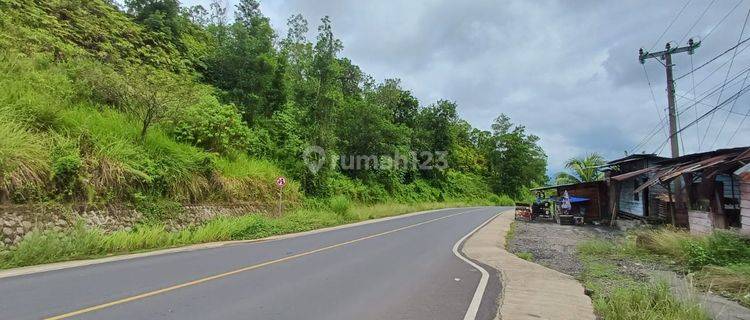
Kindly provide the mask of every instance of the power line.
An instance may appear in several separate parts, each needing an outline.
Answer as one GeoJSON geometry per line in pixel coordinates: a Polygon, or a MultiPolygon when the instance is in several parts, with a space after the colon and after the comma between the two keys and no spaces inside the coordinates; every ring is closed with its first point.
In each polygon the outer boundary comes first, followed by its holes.
{"type": "Polygon", "coordinates": [[[662,119],[657,125],[652,128],[649,132],[637,145],[630,149],[630,153],[632,153],[636,150],[644,146],[660,131],[665,129],[662,127],[665,123],[664,119],[663,121],[662,119]]]}
{"type": "MultiPolygon", "coordinates": [[[[736,57],[737,53],[736,47],[738,47],[742,40],[742,36],[744,35],[744,31],[747,24],[747,19],[750,15],[750,9],[748,12],[748,16],[746,16],[745,22],[741,30],[740,35],[738,39],[738,43],[735,47],[732,57],[730,61],[729,66],[724,79],[724,84],[726,84],[728,78],[730,73],[733,66],[733,63],[736,57]]],[[[711,126],[711,124],[715,114],[712,113],[707,127],[704,133],[701,143],[705,142],[707,136],[711,126]]],[[[724,86],[722,86],[722,90],[719,93],[717,100],[717,105],[721,100],[721,96],[722,98],[724,86]]]]}
{"type": "MultiPolygon", "coordinates": [[[[709,79],[712,75],[722,69],[723,67],[729,63],[729,59],[719,66],[712,71],[696,84],[696,86],[699,86],[709,79]]],[[[742,53],[742,52],[748,48],[750,48],[750,44],[749,44],[744,47],[738,51],[738,54],[742,53]]],[[[709,91],[712,89],[708,89],[710,90],[704,91],[704,93],[709,91]]],[[[743,73],[744,72],[740,72],[739,74],[743,73]]]]}
{"type": "Polygon", "coordinates": [[[736,74],[724,84],[719,84],[703,92],[700,99],[692,99],[679,95],[681,97],[695,102],[691,105],[686,107],[681,107],[678,113],[680,115],[685,112],[699,103],[712,107],[715,106],[702,101],[712,96],[724,88],[728,86],[740,77],[745,74],[750,72],[750,67],[749,66],[736,74]]]}
{"type": "Polygon", "coordinates": [[[732,135],[731,136],[728,142],[728,145],[730,145],[734,138],[740,130],[745,121],[750,115],[750,109],[748,109],[748,111],[744,116],[738,125],[736,129],[732,135]]]}
{"type": "MultiPolygon", "coordinates": [[[[658,117],[659,115],[660,122],[664,120],[661,114],[661,111],[656,100],[654,92],[652,86],[651,82],[644,64],[642,64],[642,68],[644,72],[644,74],[648,84],[651,96],[654,106],[656,109],[658,117]]],[[[664,132],[665,136],[667,136],[667,132],[665,130],[661,130],[664,132]]]]}
{"type": "Polygon", "coordinates": [[[733,50],[750,40],[750,37],[740,41],[737,45],[731,47],[725,51],[706,62],[700,65],[699,67],[695,68],[690,72],[684,74],[676,78],[675,77],[675,81],[679,80],[683,78],[688,75],[689,75],[698,70],[699,70],[727,53],[733,50]]]}
{"type": "Polygon", "coordinates": [[[683,6],[677,14],[668,25],[655,42],[649,50],[650,51],[652,51],[656,46],[662,38],[668,31],[676,21],[681,15],[686,8],[690,3],[693,0],[688,0],[683,6]]]}
{"type": "MultiPolygon", "coordinates": [[[[729,83],[733,82],[747,72],[750,71],[750,67],[746,67],[741,71],[737,73],[725,84],[717,84],[699,94],[702,97],[701,100],[706,98],[708,96],[715,94],[722,86],[729,85],[729,83]]],[[[691,100],[683,95],[677,95],[677,100],[682,99],[686,99],[691,100]]],[[[704,78],[698,85],[702,84],[707,78],[704,78]]],[[[686,109],[692,107],[693,106],[683,108],[681,107],[678,109],[686,109]]],[[[718,70],[717,68],[714,72],[718,70]]],[[[679,114],[683,113],[681,111],[679,114]]],[[[698,98],[693,98],[696,99],[698,98]]],[[[712,106],[714,105],[709,105],[712,106]]]]}
{"type": "MultiPolygon", "coordinates": [[[[727,122],[730,115],[729,113],[728,113],[724,120],[720,129],[717,133],[716,137],[712,144],[712,149],[714,145],[715,145],[719,138],[721,133],[723,130],[727,122]]],[[[750,19],[750,10],[748,10],[748,12],[744,21],[744,23],[738,40],[739,42],[744,34],[744,32],[747,25],[748,19],[749,17],[750,19]]],[[[734,100],[731,106],[730,107],[730,112],[733,111],[735,105],[737,100],[734,100]]],[[[749,72],[745,77],[741,86],[744,86],[748,78],[749,72]]],[[[732,59],[736,58],[736,50],[735,53],[732,59]]],[[[731,70],[731,66],[730,64],[730,68],[731,70]]]]}
{"type": "Polygon", "coordinates": [[[712,0],[700,15],[698,19],[693,23],[686,33],[682,36],[678,42],[678,43],[682,43],[682,42],[694,28],[702,19],[709,9],[715,2],[717,0],[712,0]]]}
{"type": "MultiPolygon", "coordinates": [[[[670,138],[675,135],[676,135],[700,121],[704,119],[708,116],[721,108],[726,104],[746,93],[748,88],[750,88],[750,85],[749,85],[742,88],[736,93],[725,100],[702,115],[698,118],[691,122],[687,125],[671,135],[670,138]]],[[[665,146],[669,139],[665,139],[661,144],[657,150],[661,150],[665,146]]]]}
{"type": "MultiPolygon", "coordinates": [[[[741,113],[736,111],[725,110],[723,109],[718,109],[725,112],[726,112],[730,114],[740,115],[741,116],[745,116],[745,113],[741,113]]],[[[700,101],[695,101],[702,105],[710,107],[714,107],[714,105],[710,104],[700,101]]],[[[737,99],[733,100],[735,101],[739,100],[737,99]]]]}
{"type": "MultiPolygon", "coordinates": [[[[683,134],[680,130],[679,135],[680,141],[682,141],[682,143],[680,145],[682,152],[683,156],[685,153],[685,149],[684,144],[685,146],[684,140],[685,142],[683,134]]],[[[681,118],[677,117],[677,127],[680,128],[680,119],[681,118]]]]}
{"type": "Polygon", "coordinates": [[[702,40],[705,40],[728,18],[744,0],[740,0],[728,13],[712,28],[702,40]]]}
{"type": "MultiPolygon", "coordinates": [[[[692,90],[692,96],[694,100],[696,98],[695,93],[696,89],[695,78],[693,71],[694,71],[693,56],[694,55],[690,55],[691,70],[692,90]]],[[[699,141],[700,132],[699,133],[700,130],[698,125],[696,125],[696,141],[699,141]]],[[[696,119],[698,116],[698,110],[697,105],[693,108],[695,115],[696,119]]],[[[698,142],[698,152],[702,151],[701,150],[701,146],[700,142],[698,142]]],[[[684,145],[684,141],[683,139],[683,143],[684,145]]],[[[708,7],[706,10],[707,11],[708,7]]],[[[705,15],[705,10],[704,13],[705,15]]]]}

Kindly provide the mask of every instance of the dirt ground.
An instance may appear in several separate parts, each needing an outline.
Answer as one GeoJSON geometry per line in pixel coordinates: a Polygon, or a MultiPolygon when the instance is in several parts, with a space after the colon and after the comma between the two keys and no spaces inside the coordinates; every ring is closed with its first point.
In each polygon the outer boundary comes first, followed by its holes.
{"type": "Polygon", "coordinates": [[[527,252],[532,254],[534,262],[573,276],[579,276],[583,267],[581,263],[576,257],[576,249],[578,244],[584,241],[597,238],[602,239],[612,239],[621,234],[620,231],[601,226],[586,225],[582,226],[560,225],[553,222],[532,222],[516,221],[515,233],[508,246],[509,251],[514,253],[527,252]]]}

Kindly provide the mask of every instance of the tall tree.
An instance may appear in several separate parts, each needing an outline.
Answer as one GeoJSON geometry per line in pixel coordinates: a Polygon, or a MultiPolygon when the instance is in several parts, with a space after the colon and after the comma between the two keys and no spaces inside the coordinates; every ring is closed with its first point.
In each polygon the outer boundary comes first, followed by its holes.
{"type": "Polygon", "coordinates": [[[545,174],[547,158],[543,150],[538,144],[539,137],[527,133],[524,126],[513,125],[507,115],[502,114],[494,120],[492,127],[493,131],[492,136],[482,135],[479,138],[488,160],[488,174],[491,186],[495,192],[508,195],[512,197],[519,197],[523,189],[535,184],[540,184],[546,182],[547,178],[545,174]]]}
{"type": "Polygon", "coordinates": [[[311,133],[311,142],[324,148],[333,146],[336,140],[333,129],[336,114],[340,107],[343,98],[343,94],[338,80],[340,68],[338,64],[337,55],[343,48],[341,41],[334,36],[330,18],[326,16],[321,19],[321,24],[318,28],[317,40],[313,50],[312,70],[316,87],[314,95],[314,99],[308,109],[309,121],[312,128],[311,133]]]}
{"type": "Polygon", "coordinates": [[[126,0],[125,4],[128,9],[128,13],[132,15],[135,21],[144,25],[149,29],[154,32],[162,34],[181,51],[184,51],[184,46],[180,40],[180,36],[182,28],[179,0],[126,0]]]}
{"type": "Polygon", "coordinates": [[[284,74],[284,62],[277,53],[274,47],[275,34],[267,17],[263,16],[259,10],[259,2],[252,0],[242,0],[237,6],[235,23],[228,26],[215,25],[213,34],[217,37],[223,37],[216,40],[218,47],[212,55],[207,60],[206,80],[224,91],[224,101],[236,104],[243,115],[243,119],[248,123],[252,123],[259,116],[268,117],[282,107],[286,100],[283,78],[284,74]]]}

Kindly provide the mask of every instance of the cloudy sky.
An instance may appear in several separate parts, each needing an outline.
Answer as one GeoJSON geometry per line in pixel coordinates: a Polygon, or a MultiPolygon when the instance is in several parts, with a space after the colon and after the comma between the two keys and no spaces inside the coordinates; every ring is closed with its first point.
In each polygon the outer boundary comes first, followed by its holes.
{"type": "MultiPolygon", "coordinates": [[[[690,36],[704,41],[694,55],[681,54],[674,56],[675,73],[678,77],[725,51],[750,35],[750,26],[741,34],[750,6],[750,1],[735,0],[615,1],[556,1],[552,0],[466,1],[435,0],[431,1],[267,0],[261,2],[261,8],[281,36],[286,34],[286,18],[300,12],[310,21],[311,40],[321,17],[330,15],[336,35],[344,42],[344,54],[377,79],[399,78],[425,105],[442,98],[458,102],[461,116],[476,127],[487,129],[498,114],[504,113],[539,137],[549,157],[549,173],[559,172],[565,159],[597,151],[610,160],[627,152],[659,152],[669,156],[669,146],[659,149],[667,136],[665,130],[652,134],[666,115],[666,102],[664,66],[653,58],[642,66],[637,59],[638,48],[661,50],[668,41],[683,46],[690,36]],[[653,98],[645,74],[652,84],[653,98]]],[[[685,125],[739,91],[750,63],[749,41],[738,48],[736,55],[731,51],[676,83],[681,125],[685,125]],[[691,101],[696,95],[699,100],[712,90],[735,77],[733,81],[697,104],[691,101]]],[[[750,108],[748,94],[683,131],[684,152],[690,153],[731,146],[750,145],[750,119],[740,125],[750,108]]],[[[208,5],[209,0],[183,0],[183,5],[208,5]]],[[[228,0],[228,5],[233,7],[236,1],[228,0]]]]}

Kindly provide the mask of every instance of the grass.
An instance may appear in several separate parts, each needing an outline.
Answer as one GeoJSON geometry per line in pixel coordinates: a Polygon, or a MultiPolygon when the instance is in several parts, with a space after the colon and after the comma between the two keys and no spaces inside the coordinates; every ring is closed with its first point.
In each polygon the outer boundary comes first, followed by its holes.
{"type": "MultiPolygon", "coordinates": [[[[110,68],[85,59],[62,63],[55,62],[52,57],[44,54],[26,55],[11,50],[0,54],[0,124],[0,188],[0,198],[14,202],[48,201],[101,203],[130,202],[135,193],[165,197],[185,203],[221,201],[252,201],[263,206],[271,206],[278,197],[272,181],[283,173],[274,163],[250,158],[244,155],[217,154],[186,143],[178,142],[170,133],[167,122],[153,124],[143,141],[140,136],[141,123],[137,116],[128,112],[113,100],[121,98],[118,94],[106,95],[112,84],[99,73],[88,76],[86,71],[100,71],[110,68]]],[[[301,196],[298,182],[290,182],[285,189],[285,199],[293,205],[301,196]]],[[[194,103],[192,98],[187,97],[179,102],[187,106],[194,103]]]]}
{"type": "Polygon", "coordinates": [[[694,279],[698,288],[712,291],[739,302],[746,306],[750,306],[750,240],[746,239],[735,233],[718,230],[709,235],[701,236],[692,235],[684,231],[666,228],[637,232],[635,244],[640,249],[657,256],[672,261],[678,269],[687,273],[694,279]]]}
{"type": "Polygon", "coordinates": [[[519,252],[515,254],[520,258],[529,261],[534,261],[534,255],[530,252],[519,252]]]}
{"type": "Polygon", "coordinates": [[[329,206],[333,212],[343,217],[348,217],[350,214],[351,206],[351,202],[347,197],[340,195],[332,197],[329,201],[329,206]]]}
{"type": "Polygon", "coordinates": [[[5,194],[15,198],[21,202],[26,202],[31,194],[25,190],[31,189],[42,190],[47,182],[50,170],[49,163],[49,154],[47,150],[45,140],[34,134],[16,122],[0,116],[0,164],[0,195],[5,194]]]}
{"type": "Polygon", "coordinates": [[[515,236],[517,226],[517,222],[516,221],[512,221],[507,232],[505,236],[505,246],[506,250],[508,249],[512,240],[515,236]]]}
{"type": "Polygon", "coordinates": [[[107,233],[94,229],[87,229],[81,224],[67,230],[57,231],[31,232],[14,248],[0,248],[0,265],[1,269],[64,261],[98,257],[217,241],[257,239],[274,235],[307,231],[370,219],[432,209],[471,205],[463,202],[404,204],[383,204],[368,206],[357,206],[343,200],[335,198],[322,205],[319,201],[314,205],[309,205],[290,212],[280,217],[270,217],[260,214],[252,214],[236,217],[220,217],[199,226],[179,231],[168,231],[160,224],[140,225],[130,231],[123,230],[111,233],[107,233]],[[348,208],[346,214],[342,214],[342,207],[348,208]]]}
{"type": "Polygon", "coordinates": [[[750,264],[745,263],[730,265],[725,267],[715,266],[708,266],[704,267],[698,272],[692,274],[693,280],[698,287],[705,290],[716,292],[722,295],[733,299],[745,306],[750,306],[750,264]]]}
{"type": "Polygon", "coordinates": [[[645,282],[630,275],[620,268],[620,261],[627,258],[634,259],[640,257],[644,254],[628,243],[628,239],[622,243],[600,240],[591,240],[578,245],[578,255],[584,265],[584,269],[580,279],[591,294],[593,305],[600,318],[621,320],[638,319],[709,319],[708,315],[700,307],[697,303],[690,301],[680,301],[674,297],[665,283],[661,282],[645,282]]]}
{"type": "Polygon", "coordinates": [[[663,319],[684,320],[693,320],[711,319],[697,304],[687,304],[676,299],[671,293],[667,284],[662,282],[656,283],[640,284],[615,288],[608,296],[594,298],[593,303],[596,310],[604,319],[613,320],[639,320],[648,319],[659,320],[663,319]]]}
{"type": "MultiPolygon", "coordinates": [[[[505,235],[505,250],[509,250],[511,242],[515,236],[518,223],[517,221],[512,221],[506,234],[505,235]]],[[[529,252],[515,252],[514,254],[520,258],[529,261],[534,262],[534,257],[533,253],[529,252]]]]}

